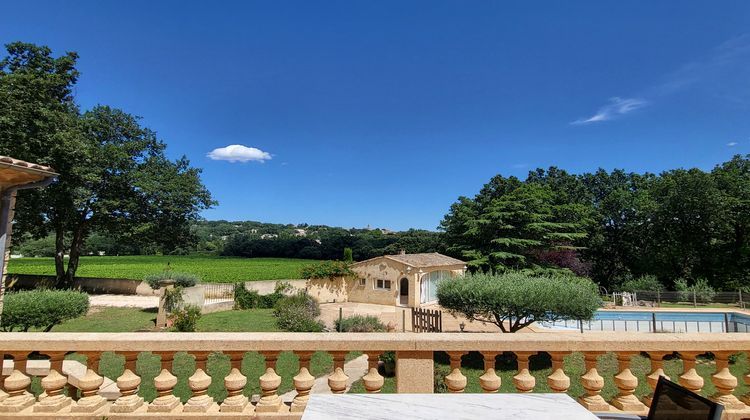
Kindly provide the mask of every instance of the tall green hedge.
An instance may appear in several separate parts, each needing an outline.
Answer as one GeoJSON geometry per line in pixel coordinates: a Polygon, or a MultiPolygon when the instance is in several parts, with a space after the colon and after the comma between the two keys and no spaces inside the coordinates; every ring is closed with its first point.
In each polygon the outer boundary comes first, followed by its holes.
{"type": "Polygon", "coordinates": [[[0,328],[4,331],[27,331],[32,328],[41,329],[46,332],[50,331],[53,327],[67,320],[83,316],[89,311],[89,297],[86,293],[69,290],[54,290],[40,289],[42,290],[19,291],[5,295],[3,311],[0,320],[0,328]]]}

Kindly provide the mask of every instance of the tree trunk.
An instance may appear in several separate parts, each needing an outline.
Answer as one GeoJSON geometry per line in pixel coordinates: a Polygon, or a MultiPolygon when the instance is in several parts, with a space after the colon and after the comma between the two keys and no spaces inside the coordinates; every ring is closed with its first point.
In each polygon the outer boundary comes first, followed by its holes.
{"type": "Polygon", "coordinates": [[[55,258],[56,280],[56,285],[62,285],[65,281],[65,270],[64,255],[65,251],[64,242],[64,230],[62,226],[58,225],[55,229],[55,258]]]}
{"type": "Polygon", "coordinates": [[[74,233],[71,244],[68,265],[65,274],[65,286],[72,286],[79,263],[80,253],[82,248],[85,235],[85,227],[82,223],[74,233]]]}

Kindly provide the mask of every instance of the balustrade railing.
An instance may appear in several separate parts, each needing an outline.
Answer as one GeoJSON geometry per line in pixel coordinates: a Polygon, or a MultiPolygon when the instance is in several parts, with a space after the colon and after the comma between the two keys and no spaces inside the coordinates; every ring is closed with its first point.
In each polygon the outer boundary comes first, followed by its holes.
{"type": "MultiPolygon", "coordinates": [[[[385,351],[396,351],[396,392],[428,393],[434,390],[433,356],[435,352],[447,352],[450,362],[450,373],[444,378],[448,392],[464,392],[470,380],[461,369],[462,357],[471,350],[483,354],[483,374],[475,379],[485,393],[499,392],[502,382],[496,371],[496,356],[505,352],[515,353],[518,371],[512,378],[513,387],[520,393],[539,391],[540,384],[530,370],[530,357],[542,352],[550,354],[551,369],[545,383],[552,392],[568,392],[573,382],[581,383],[582,395],[574,395],[583,406],[592,411],[624,411],[643,414],[651,403],[652,393],[640,398],[635,395],[640,381],[630,369],[633,355],[646,353],[650,360],[650,372],[645,381],[652,392],[659,376],[664,375],[664,357],[677,353],[682,360],[682,373],[675,380],[688,389],[700,392],[706,384],[697,369],[697,357],[710,351],[714,356],[715,368],[710,380],[716,392],[710,398],[723,404],[729,414],[740,413],[750,418],[750,393],[737,396],[738,379],[729,368],[730,355],[750,351],[750,334],[657,334],[619,333],[555,334],[533,333],[506,334],[414,333],[120,333],[0,333],[0,353],[13,360],[12,371],[0,379],[0,418],[42,418],[46,417],[117,418],[301,418],[316,379],[311,374],[311,360],[316,350],[332,354],[333,368],[326,380],[333,394],[346,393],[349,378],[343,368],[348,352],[362,352],[368,357],[368,369],[362,380],[366,392],[381,392],[385,381],[378,369],[378,356],[385,351]],[[104,378],[99,364],[105,351],[123,355],[122,374],[115,378],[120,396],[109,402],[100,393],[104,378]],[[160,372],[151,380],[157,396],[147,402],[138,392],[144,381],[136,369],[136,361],[141,351],[159,355],[160,372]],[[283,402],[279,390],[283,379],[277,370],[277,361],[281,352],[293,352],[299,357],[299,369],[291,379],[295,392],[293,398],[283,402]],[[183,401],[174,393],[178,383],[175,355],[184,351],[194,358],[195,366],[187,381],[190,396],[183,401]],[[608,352],[616,353],[617,372],[612,379],[618,392],[609,402],[602,396],[605,380],[600,373],[599,357],[608,352]],[[265,369],[259,377],[245,377],[241,365],[246,352],[257,352],[264,356],[265,369]],[[63,360],[69,352],[85,356],[86,373],[74,380],[63,373],[63,360]],[[43,392],[36,396],[31,393],[32,376],[28,367],[29,359],[49,360],[49,369],[39,382],[43,392]],[[219,376],[207,369],[208,357],[215,352],[223,353],[229,360],[229,373],[219,376]],[[564,358],[572,352],[583,352],[584,370],[573,375],[564,358]],[[252,380],[259,385],[259,395],[248,397],[245,391],[252,380]],[[225,397],[218,399],[207,391],[212,387],[223,387],[225,397]]],[[[746,371],[741,379],[750,386],[750,375],[746,371]]]]}

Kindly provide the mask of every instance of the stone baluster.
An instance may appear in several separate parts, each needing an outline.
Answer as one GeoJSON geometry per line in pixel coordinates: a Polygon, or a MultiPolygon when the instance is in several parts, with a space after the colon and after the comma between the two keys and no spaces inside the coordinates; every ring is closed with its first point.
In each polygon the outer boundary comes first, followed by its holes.
{"type": "Polygon", "coordinates": [[[663,357],[672,352],[649,352],[649,356],[651,364],[651,371],[646,379],[651,391],[648,395],[644,396],[642,400],[646,406],[650,407],[653,400],[654,393],[659,377],[663,376],[668,380],[670,379],[665,373],[663,369],[664,362],[663,357]]]}
{"type": "Polygon", "coordinates": [[[9,376],[4,379],[4,388],[8,395],[0,404],[0,413],[16,413],[33,405],[36,399],[26,390],[31,383],[31,378],[25,374],[27,357],[27,353],[11,353],[13,360],[13,370],[9,376]]]}
{"type": "Polygon", "coordinates": [[[265,373],[259,378],[262,394],[255,409],[256,412],[261,413],[279,412],[283,410],[284,406],[280,397],[277,392],[281,382],[281,377],[275,371],[276,364],[279,352],[275,351],[272,352],[262,352],[265,357],[266,369],[265,373]]]}
{"type": "Polygon", "coordinates": [[[368,370],[367,374],[363,376],[362,380],[365,388],[368,393],[380,393],[384,383],[384,377],[378,372],[379,358],[381,352],[377,351],[367,352],[368,360],[368,370]]]}
{"type": "Polygon", "coordinates": [[[297,354],[299,358],[299,370],[298,374],[294,376],[293,380],[294,386],[296,390],[296,394],[292,402],[290,410],[292,412],[303,412],[308,402],[311,390],[315,382],[315,377],[311,375],[309,371],[311,359],[313,352],[298,352],[297,354]]]}
{"type": "Polygon", "coordinates": [[[100,353],[96,352],[82,352],[87,358],[86,362],[87,366],[86,374],[78,380],[78,387],[81,391],[81,397],[71,408],[71,413],[95,413],[107,405],[106,399],[99,395],[99,390],[103,382],[103,377],[96,373],[99,367],[100,353]]]}
{"type": "Polygon", "coordinates": [[[479,378],[480,384],[485,393],[494,393],[498,391],[501,385],[501,378],[496,373],[495,367],[496,357],[499,353],[497,352],[483,352],[484,372],[479,378]]]}
{"type": "Polygon", "coordinates": [[[4,376],[3,369],[4,362],[5,358],[5,354],[0,351],[0,402],[1,402],[7,398],[8,394],[4,391],[3,386],[4,381],[6,377],[4,376]]]}
{"type": "Polygon", "coordinates": [[[695,367],[696,363],[696,356],[700,353],[690,352],[680,353],[683,363],[683,373],[679,378],[679,384],[691,391],[699,394],[704,384],[703,378],[697,374],[695,367]]]}
{"type": "Polygon", "coordinates": [[[161,370],[158,376],[154,377],[154,383],[157,393],[157,397],[148,405],[147,412],[167,413],[172,412],[180,412],[182,408],[182,402],[173,394],[173,390],[178,380],[170,371],[172,367],[174,356],[174,352],[159,352],[157,353],[161,358],[161,370]]]}
{"type": "Polygon", "coordinates": [[[611,407],[603,398],[600,394],[604,384],[604,380],[598,372],[597,369],[598,356],[602,354],[601,352],[585,352],[584,359],[586,372],[581,377],[581,382],[586,394],[578,398],[578,402],[590,411],[608,411],[611,407]]]}
{"type": "Polygon", "coordinates": [[[245,352],[229,352],[228,354],[230,359],[231,371],[224,379],[225,388],[227,389],[228,395],[221,404],[220,409],[221,412],[243,412],[248,406],[249,400],[243,393],[245,387],[247,383],[247,378],[241,372],[241,366],[245,352]]]}
{"type": "Polygon", "coordinates": [[[215,403],[213,398],[206,394],[211,383],[212,379],[206,372],[206,365],[209,352],[197,352],[193,353],[196,365],[196,369],[193,375],[189,377],[188,384],[192,392],[192,397],[184,404],[183,412],[196,412],[201,413],[218,412],[219,406],[215,403]]]}
{"type": "Polygon", "coordinates": [[[467,385],[467,379],[461,371],[461,362],[462,356],[467,352],[448,352],[450,360],[450,366],[451,370],[450,374],[445,377],[444,381],[450,393],[462,393],[467,385]]]}
{"type": "Polygon", "coordinates": [[[109,410],[114,413],[127,413],[142,412],[146,410],[143,398],[137,395],[141,383],[141,379],[136,373],[136,367],[138,352],[122,352],[125,360],[123,373],[116,380],[117,386],[120,391],[121,395],[113,404],[109,410]]]}
{"type": "Polygon", "coordinates": [[[714,352],[715,357],[716,369],[715,373],[711,378],[717,392],[709,398],[714,401],[723,405],[728,410],[740,410],[745,408],[745,404],[732,394],[738,383],[738,379],[729,372],[729,366],[728,357],[735,352],[722,352],[714,352]]]}
{"type": "Polygon", "coordinates": [[[566,393],[570,386],[570,378],[564,373],[564,357],[570,352],[551,352],[552,372],[547,378],[547,384],[553,392],[566,393]]]}
{"type": "Polygon", "coordinates": [[[328,378],[328,384],[333,394],[341,394],[345,393],[347,386],[347,382],[349,378],[344,371],[345,358],[348,352],[332,352],[334,367],[332,374],[328,378]]]}
{"type": "Polygon", "coordinates": [[[619,392],[612,401],[612,405],[621,410],[631,412],[642,412],[647,411],[647,407],[634,395],[635,390],[638,384],[638,379],[632,373],[630,369],[631,358],[634,352],[617,352],[618,368],[618,374],[614,377],[614,381],[619,392]]]}
{"type": "Polygon", "coordinates": [[[516,352],[518,368],[518,373],[513,378],[513,382],[518,392],[525,393],[529,393],[533,391],[536,382],[535,377],[530,374],[529,367],[529,357],[537,353],[533,352],[516,352]]]}
{"type": "Polygon", "coordinates": [[[50,357],[50,369],[48,375],[41,380],[41,386],[45,391],[39,398],[39,403],[35,405],[33,411],[40,413],[55,413],[71,405],[72,399],[64,394],[65,385],[67,384],[67,378],[61,374],[65,352],[50,352],[46,354],[50,357]]]}

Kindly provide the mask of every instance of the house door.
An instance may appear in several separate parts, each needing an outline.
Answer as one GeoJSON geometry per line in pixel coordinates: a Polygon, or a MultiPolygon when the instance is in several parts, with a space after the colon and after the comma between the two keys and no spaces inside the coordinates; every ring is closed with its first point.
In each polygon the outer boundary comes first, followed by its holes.
{"type": "Polygon", "coordinates": [[[399,283],[399,304],[404,306],[408,305],[408,296],[409,290],[408,279],[406,278],[402,278],[399,283]]]}

